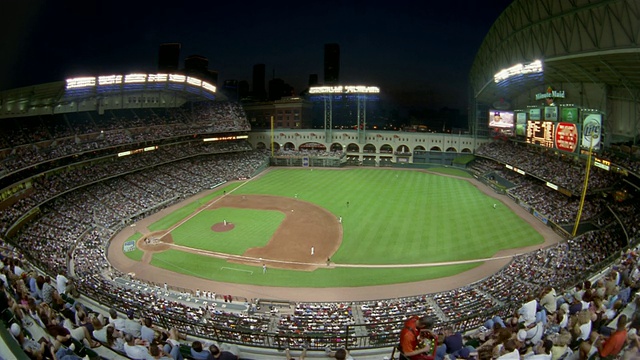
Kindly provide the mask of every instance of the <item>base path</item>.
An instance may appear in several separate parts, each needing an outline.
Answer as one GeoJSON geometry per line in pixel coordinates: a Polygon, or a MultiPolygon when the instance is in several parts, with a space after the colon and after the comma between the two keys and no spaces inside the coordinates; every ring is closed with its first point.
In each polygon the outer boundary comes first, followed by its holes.
{"type": "MultiPolygon", "coordinates": [[[[497,194],[476,180],[463,179],[471,182],[480,190],[504,204],[535,228],[545,239],[545,243],[524,248],[499,251],[492,259],[477,259],[483,262],[480,266],[452,277],[408,283],[361,287],[319,288],[285,288],[217,282],[186,275],[151,266],[146,261],[153,252],[175,246],[170,236],[149,232],[147,226],[191,202],[210,194],[213,190],[204,192],[168,208],[124,229],[111,240],[108,251],[108,258],[112,266],[126,273],[135,273],[137,278],[157,283],[165,283],[182,288],[201,289],[243,297],[313,302],[318,301],[359,301],[412,296],[451,290],[483,279],[500,270],[516,255],[529,252],[559,242],[561,237],[506,196],[497,194]],[[146,252],[142,262],[132,260],[126,257],[122,251],[124,241],[138,231],[145,236],[137,244],[146,252]],[[145,238],[159,235],[163,244],[158,248],[144,243],[145,238]]],[[[228,193],[215,199],[202,210],[226,207],[276,210],[285,213],[285,219],[266,247],[249,249],[241,256],[232,256],[212,252],[204,254],[201,250],[180,248],[206,255],[226,258],[231,262],[238,262],[257,266],[255,271],[260,271],[263,262],[266,266],[300,270],[311,270],[319,266],[326,266],[325,262],[339,247],[342,240],[342,228],[333,214],[316,205],[295,199],[261,195],[234,195],[228,193]],[[311,256],[312,245],[315,252],[311,256]],[[322,246],[318,245],[321,238],[322,246]]],[[[337,267],[357,266],[348,264],[331,264],[337,267]]],[[[420,264],[424,266],[437,266],[445,264],[420,264]]],[[[398,265],[398,267],[416,265],[398,265]]]]}

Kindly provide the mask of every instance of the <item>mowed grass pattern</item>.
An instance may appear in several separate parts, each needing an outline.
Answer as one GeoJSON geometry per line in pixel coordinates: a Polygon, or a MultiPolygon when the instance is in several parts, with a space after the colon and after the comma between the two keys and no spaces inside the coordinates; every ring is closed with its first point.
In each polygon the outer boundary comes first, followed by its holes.
{"type": "Polygon", "coordinates": [[[342,246],[332,259],[340,263],[365,264],[393,264],[424,263],[476,259],[490,257],[501,249],[514,248],[543,242],[542,236],[505,206],[500,203],[493,209],[496,200],[484,194],[467,181],[451,177],[431,174],[420,171],[406,171],[379,169],[357,169],[341,170],[277,169],[269,172],[262,177],[238,188],[234,194],[271,194],[290,197],[314,203],[327,209],[337,216],[342,216],[344,234],[342,246]]]}
{"type": "MultiPolygon", "coordinates": [[[[341,247],[332,259],[335,263],[369,265],[420,264],[462,260],[474,260],[493,256],[499,250],[543,243],[542,236],[500,202],[484,194],[468,181],[424,172],[383,169],[300,169],[282,168],[269,171],[260,177],[226,190],[228,195],[267,194],[295,198],[316,204],[343,218],[344,237],[341,247]]],[[[262,277],[260,263],[255,266],[238,265],[221,260],[172,250],[154,255],[151,264],[190,275],[222,281],[264,285],[293,287],[302,286],[328,287],[333,286],[360,286],[414,281],[449,276],[471,269],[480,263],[433,267],[403,268],[320,268],[313,272],[305,272],[269,269],[267,277],[262,277]],[[254,271],[260,277],[237,271],[220,270],[223,266],[254,271]]],[[[198,226],[187,223],[174,230],[174,239],[186,246],[207,249],[212,241],[204,239],[205,225],[198,226]]],[[[258,233],[271,231],[254,216],[250,221],[256,228],[256,240],[248,240],[233,231],[228,232],[234,243],[233,247],[212,247],[217,251],[239,254],[248,248],[264,243],[258,233]]],[[[209,227],[213,224],[211,218],[203,221],[209,227]]],[[[273,219],[274,227],[279,226],[281,220],[273,219]]],[[[222,195],[222,189],[211,195],[222,195]]],[[[448,169],[447,173],[456,174],[455,170],[448,169]]],[[[232,218],[244,216],[238,212],[232,218]]]]}

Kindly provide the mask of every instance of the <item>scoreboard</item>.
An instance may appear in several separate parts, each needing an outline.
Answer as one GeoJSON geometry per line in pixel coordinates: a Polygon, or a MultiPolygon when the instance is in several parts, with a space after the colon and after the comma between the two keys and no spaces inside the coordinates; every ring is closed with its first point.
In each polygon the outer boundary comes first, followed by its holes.
{"type": "Polygon", "coordinates": [[[526,142],[528,143],[535,144],[550,148],[554,148],[554,130],[555,124],[553,121],[533,120],[528,120],[526,130],[526,142]]]}
{"type": "Polygon", "coordinates": [[[577,125],[572,123],[538,120],[528,120],[526,128],[526,142],[550,148],[555,148],[562,151],[573,152],[578,148],[578,129],[577,125]]]}

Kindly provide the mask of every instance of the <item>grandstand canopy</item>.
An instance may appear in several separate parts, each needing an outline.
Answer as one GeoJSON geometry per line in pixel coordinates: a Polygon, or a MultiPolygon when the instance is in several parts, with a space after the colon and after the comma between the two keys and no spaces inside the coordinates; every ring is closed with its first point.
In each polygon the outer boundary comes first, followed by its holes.
{"type": "Polygon", "coordinates": [[[177,107],[188,101],[215,100],[218,96],[215,86],[199,79],[179,74],[126,74],[76,78],[50,83],[31,86],[0,92],[0,119],[58,113],[126,108],[177,107]]]}

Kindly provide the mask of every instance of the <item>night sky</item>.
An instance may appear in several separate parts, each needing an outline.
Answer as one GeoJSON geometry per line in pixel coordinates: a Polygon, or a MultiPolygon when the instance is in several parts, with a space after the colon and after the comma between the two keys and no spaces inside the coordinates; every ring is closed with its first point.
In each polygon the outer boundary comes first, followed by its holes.
{"type": "Polygon", "coordinates": [[[283,1],[210,1],[152,2],[131,0],[98,1],[4,0],[3,5],[3,20],[0,24],[3,37],[0,43],[0,90],[49,82],[82,75],[102,75],[140,71],[155,72],[157,67],[158,47],[161,43],[178,42],[182,44],[181,65],[186,56],[196,54],[208,57],[210,69],[219,71],[219,84],[228,79],[251,81],[252,66],[257,63],[266,63],[267,82],[273,74],[293,86],[297,93],[307,87],[309,73],[323,79],[323,47],[325,43],[339,43],[341,52],[340,79],[343,84],[377,85],[399,103],[411,105],[417,103],[434,107],[466,108],[468,75],[477,50],[492,24],[512,0],[386,1],[344,1],[332,0],[301,2],[283,1]]]}

